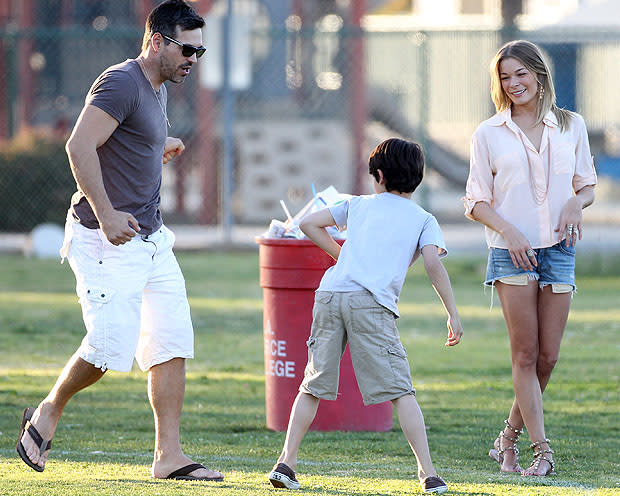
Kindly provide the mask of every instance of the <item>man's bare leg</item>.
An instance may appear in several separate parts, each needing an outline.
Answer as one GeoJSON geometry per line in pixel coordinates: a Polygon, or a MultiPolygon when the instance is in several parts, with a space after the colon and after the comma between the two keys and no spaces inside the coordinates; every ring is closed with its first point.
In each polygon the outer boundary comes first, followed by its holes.
{"type": "MultiPolygon", "coordinates": [[[[44,439],[49,440],[53,437],[59,420],[67,403],[71,397],[79,391],[95,383],[103,376],[105,372],[82,359],[75,353],[66,364],[52,389],[45,399],[38,405],[30,421],[44,439]]],[[[26,431],[21,440],[28,457],[33,463],[44,467],[49,451],[40,454],[38,447],[26,431]]]]}
{"type": "MultiPolygon", "coordinates": [[[[183,453],[180,442],[180,420],[185,388],[185,360],[181,358],[176,358],[153,367],[149,371],[149,384],[148,391],[155,422],[155,439],[154,458],[152,468],[152,475],[156,478],[164,478],[174,471],[194,462],[183,453]]],[[[218,471],[198,469],[189,474],[196,477],[218,477],[223,476],[218,471]]]]}

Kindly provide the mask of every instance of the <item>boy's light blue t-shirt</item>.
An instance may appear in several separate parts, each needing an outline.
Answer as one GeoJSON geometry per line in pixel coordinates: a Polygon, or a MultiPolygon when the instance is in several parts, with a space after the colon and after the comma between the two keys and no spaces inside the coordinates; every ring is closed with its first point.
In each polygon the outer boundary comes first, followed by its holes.
{"type": "Polygon", "coordinates": [[[347,239],[343,245],[336,265],[328,269],[322,278],[318,291],[332,291],[339,292],[366,289],[371,292],[377,302],[399,316],[397,305],[402,287],[409,267],[416,250],[428,245],[437,245],[441,258],[447,254],[441,230],[437,221],[433,216],[409,199],[386,192],[373,195],[355,196],[346,201],[328,208],[340,230],[347,229],[347,239]]]}

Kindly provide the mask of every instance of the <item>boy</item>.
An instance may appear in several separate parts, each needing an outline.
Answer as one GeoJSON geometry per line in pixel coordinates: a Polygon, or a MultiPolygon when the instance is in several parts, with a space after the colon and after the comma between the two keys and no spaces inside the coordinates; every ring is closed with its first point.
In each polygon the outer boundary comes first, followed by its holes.
{"type": "Polygon", "coordinates": [[[303,380],[291,412],[285,443],[281,454],[269,477],[273,486],[297,489],[301,486],[295,477],[298,448],[316,413],[320,399],[336,400],[340,357],[348,340],[354,368],[364,403],[368,405],[391,400],[397,409],[400,424],[417,460],[419,478],[424,492],[443,494],[448,488],[433,467],[427,442],[423,416],[416,400],[406,353],[401,343],[395,323],[398,313],[397,302],[409,266],[422,254],[426,271],[449,316],[447,347],[458,344],[463,334],[448,275],[439,258],[447,254],[439,226],[435,218],[409,199],[423,178],[424,158],[420,145],[398,139],[388,139],[376,147],[369,158],[369,172],[374,178],[375,195],[358,196],[308,216],[301,221],[300,228],[316,244],[338,262],[325,273],[316,293],[311,334],[308,342],[309,356],[303,380]],[[324,229],[333,225],[347,230],[347,240],[341,248],[324,229]]]}

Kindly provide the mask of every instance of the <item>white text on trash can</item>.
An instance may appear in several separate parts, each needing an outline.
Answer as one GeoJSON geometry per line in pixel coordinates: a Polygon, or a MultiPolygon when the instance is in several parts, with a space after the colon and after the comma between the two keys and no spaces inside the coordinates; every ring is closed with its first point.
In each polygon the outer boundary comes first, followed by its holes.
{"type": "Polygon", "coordinates": [[[267,361],[266,374],[273,376],[281,377],[294,378],[295,376],[295,361],[285,360],[284,359],[287,355],[286,349],[287,343],[285,340],[269,339],[265,339],[265,352],[266,356],[270,355],[272,357],[267,361]]]}

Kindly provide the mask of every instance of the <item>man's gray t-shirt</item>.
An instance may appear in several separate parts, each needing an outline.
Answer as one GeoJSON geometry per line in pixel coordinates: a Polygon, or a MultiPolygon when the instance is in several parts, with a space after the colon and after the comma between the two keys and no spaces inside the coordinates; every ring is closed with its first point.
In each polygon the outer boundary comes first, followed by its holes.
{"type": "Polygon", "coordinates": [[[346,201],[328,208],[340,230],[347,229],[347,239],[343,245],[336,265],[328,269],[324,275],[317,291],[331,291],[340,292],[364,289],[370,291],[377,302],[399,316],[397,305],[404,281],[415,252],[427,245],[436,245],[441,257],[447,254],[441,230],[437,221],[434,217],[409,199],[388,192],[374,195],[355,196],[346,201]]]}
{"type": "MultiPolygon", "coordinates": [[[[120,123],[110,137],[97,151],[99,157],[104,186],[114,209],[133,214],[140,226],[140,234],[149,234],[157,230],[162,224],[159,208],[162,171],[162,160],[167,131],[165,113],[167,94],[164,84],[161,86],[157,96],[136,60],[129,59],[123,63],[110,67],[100,75],[89,90],[85,103],[100,108],[120,123]]],[[[84,194],[79,190],[72,196],[71,205],[74,218],[87,228],[99,228],[99,224],[84,194]]]]}

